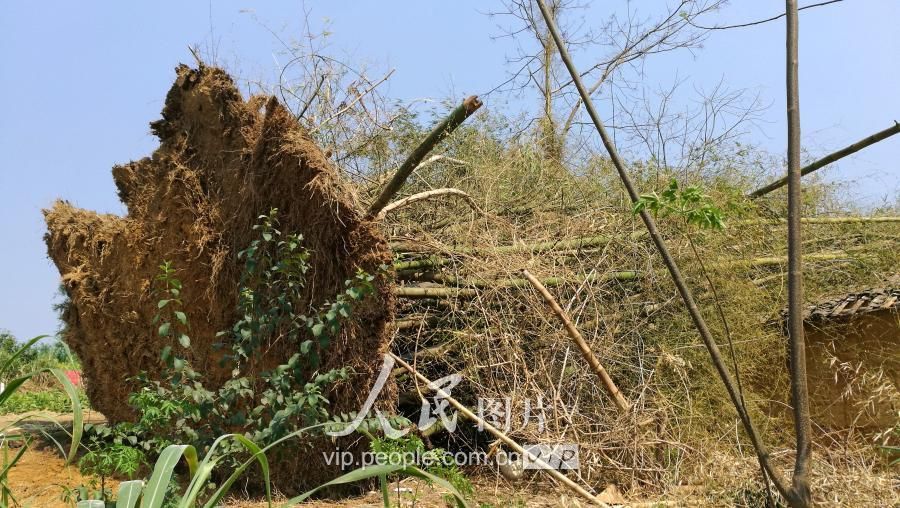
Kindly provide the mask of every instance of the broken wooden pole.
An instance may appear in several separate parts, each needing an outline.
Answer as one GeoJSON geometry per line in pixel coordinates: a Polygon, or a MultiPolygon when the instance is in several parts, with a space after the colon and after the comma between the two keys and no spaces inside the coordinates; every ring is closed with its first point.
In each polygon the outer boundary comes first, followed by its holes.
{"type": "Polygon", "coordinates": [[[626,412],[631,408],[630,402],[626,399],[599,360],[590,348],[571,320],[542,283],[526,270],[522,270],[523,275],[537,290],[562,322],[569,336],[575,343],[592,370],[601,380],[612,398],[621,411],[626,412]]]}
{"type": "Polygon", "coordinates": [[[377,217],[381,211],[401,188],[411,173],[434,147],[451,133],[473,113],[482,106],[482,102],[475,96],[469,96],[443,120],[439,123],[409,156],[400,167],[369,208],[368,215],[371,218],[377,217]]]}
{"type": "MultiPolygon", "coordinates": [[[[824,157],[806,166],[801,169],[801,176],[804,176],[832,163],[900,132],[900,123],[895,121],[894,125],[824,157]]],[[[782,187],[788,183],[788,178],[786,176],[750,193],[747,196],[753,199],[758,198],[782,187]]]]}

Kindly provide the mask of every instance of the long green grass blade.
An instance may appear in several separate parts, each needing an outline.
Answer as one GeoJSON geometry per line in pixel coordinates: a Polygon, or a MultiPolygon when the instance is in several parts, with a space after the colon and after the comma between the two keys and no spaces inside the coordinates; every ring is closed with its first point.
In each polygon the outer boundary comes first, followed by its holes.
{"type": "Polygon", "coordinates": [[[449,492],[454,498],[459,508],[466,508],[465,497],[454,487],[444,479],[421,469],[415,466],[399,464],[386,464],[365,467],[357,469],[319,486],[301,495],[291,499],[284,504],[283,508],[293,506],[307,499],[320,490],[330,486],[352,483],[376,477],[386,481],[386,476],[394,473],[417,477],[438,485],[449,492]]]}
{"type": "Polygon", "coordinates": [[[7,383],[5,388],[0,394],[0,407],[9,399],[9,397],[13,394],[28,380],[35,375],[35,373],[31,373],[12,380],[8,383],[7,383]]]}
{"type": "Polygon", "coordinates": [[[217,439],[214,445],[226,438],[232,438],[244,446],[251,454],[251,458],[238,467],[223,483],[203,507],[210,508],[216,506],[228,492],[233,484],[237,481],[246,469],[255,461],[259,463],[263,474],[265,485],[267,502],[269,507],[271,507],[271,488],[269,464],[265,452],[266,449],[262,449],[251,440],[242,435],[236,434],[228,434],[217,439]]]}
{"type": "Polygon", "coordinates": [[[66,462],[67,464],[73,460],[80,445],[83,432],[83,410],[78,392],[63,370],[54,368],[45,370],[51,374],[59,381],[70,400],[72,404],[73,423],[71,436],[72,440],[66,462]]]}
{"type": "Polygon", "coordinates": [[[0,472],[0,481],[5,481],[7,477],[9,471],[21,458],[24,453],[28,448],[28,444],[27,444],[20,447],[18,452],[16,454],[12,459],[13,460],[8,461],[0,472]]]}
{"type": "Polygon", "coordinates": [[[451,484],[446,480],[433,474],[423,470],[415,466],[407,466],[402,473],[412,476],[416,476],[430,482],[438,485],[446,490],[455,498],[457,506],[460,508],[465,508],[467,505],[465,501],[465,496],[461,493],[451,484]]]}
{"type": "Polygon", "coordinates": [[[285,508],[295,505],[307,499],[317,492],[327,487],[352,483],[376,477],[386,476],[405,469],[404,464],[380,464],[356,469],[321,485],[301,495],[288,500],[283,506],[285,508]]]}
{"type": "Polygon", "coordinates": [[[187,445],[170,445],[163,450],[155,465],[154,470],[148,483],[143,496],[141,504],[141,508],[160,508],[164,500],[165,494],[174,471],[174,469],[183,455],[190,466],[191,462],[190,455],[192,455],[194,465],[192,469],[192,477],[196,466],[196,451],[193,446],[187,445]]]}
{"type": "Polygon", "coordinates": [[[135,508],[140,498],[145,483],[141,480],[124,481],[120,484],[117,497],[116,508],[135,508]]]}
{"type": "Polygon", "coordinates": [[[3,379],[5,372],[10,369],[15,362],[16,359],[29,349],[37,342],[49,336],[45,335],[42,335],[33,338],[28,341],[24,346],[19,349],[9,358],[0,366],[0,379],[3,379]]]}

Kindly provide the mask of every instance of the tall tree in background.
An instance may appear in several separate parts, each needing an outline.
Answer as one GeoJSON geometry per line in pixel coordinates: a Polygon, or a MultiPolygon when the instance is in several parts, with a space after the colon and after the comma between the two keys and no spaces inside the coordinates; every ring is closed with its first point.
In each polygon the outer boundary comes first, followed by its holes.
{"type": "MultiPolygon", "coordinates": [[[[596,95],[620,73],[630,66],[638,74],[642,73],[640,66],[648,56],[684,49],[698,49],[708,34],[708,30],[696,28],[693,23],[696,18],[719,8],[725,2],[721,0],[682,0],[664,9],[663,14],[643,17],[629,4],[625,13],[613,14],[599,27],[586,29],[583,23],[572,22],[578,18],[573,13],[587,8],[587,4],[572,0],[544,0],[545,4],[557,25],[563,25],[562,33],[568,47],[592,52],[595,63],[583,71],[580,77],[589,81],[589,94],[596,95]]],[[[533,85],[540,93],[540,114],[532,120],[537,124],[539,141],[545,156],[550,159],[561,159],[574,128],[579,126],[579,113],[582,100],[575,89],[573,80],[561,78],[556,72],[560,55],[535,0],[504,0],[504,10],[490,13],[491,16],[513,19],[511,24],[501,24],[502,36],[514,37],[518,45],[518,55],[510,57],[509,63],[516,68],[507,84],[509,90],[519,90],[533,85]],[[530,39],[521,34],[530,34],[530,39]]],[[[629,87],[634,85],[630,79],[622,79],[622,86],[629,87]]]]}

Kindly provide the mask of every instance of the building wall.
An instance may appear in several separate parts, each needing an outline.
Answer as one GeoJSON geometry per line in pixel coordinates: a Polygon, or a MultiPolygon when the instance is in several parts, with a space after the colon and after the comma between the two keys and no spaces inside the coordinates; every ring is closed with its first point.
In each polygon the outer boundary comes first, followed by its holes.
{"type": "Polygon", "coordinates": [[[807,364],[813,423],[825,431],[853,428],[878,432],[897,425],[900,408],[900,313],[893,309],[862,314],[834,322],[806,323],[807,364]]]}

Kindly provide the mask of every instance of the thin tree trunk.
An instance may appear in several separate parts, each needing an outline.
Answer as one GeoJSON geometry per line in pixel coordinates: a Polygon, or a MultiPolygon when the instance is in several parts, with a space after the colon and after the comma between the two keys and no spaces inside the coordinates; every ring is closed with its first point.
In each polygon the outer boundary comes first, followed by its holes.
{"type": "Polygon", "coordinates": [[[796,455],[793,476],[792,496],[787,497],[792,506],[807,506],[812,503],[808,477],[811,449],[811,429],[807,383],[803,309],[802,251],[801,224],[802,205],[800,152],[801,148],[798,71],[798,12],[797,0],[786,0],[786,74],[788,177],[788,280],[788,329],[790,348],[791,389],[796,438],[796,455]]]}
{"type": "MultiPolygon", "coordinates": [[[[720,351],[676,263],[658,230],[654,218],[644,209],[640,215],[675,284],[678,291],[711,357],[712,362],[724,385],[761,463],[780,492],[790,495],[790,490],[783,478],[771,465],[768,452],[761,440],[741,400],[736,386],[723,359],[720,351]]],[[[561,58],[565,64],[582,98],[585,107],[594,124],[627,191],[632,202],[636,202],[639,197],[622,160],[606,130],[581,79],[578,71],[573,64],[559,32],[543,0],[537,0],[539,6],[551,33],[558,47],[561,58]]]]}
{"type": "MultiPolygon", "coordinates": [[[[894,125],[882,131],[876,133],[844,148],[828,155],[806,166],[801,169],[801,175],[805,176],[817,170],[878,142],[888,138],[900,132],[900,123],[895,121],[894,125]]],[[[750,198],[758,198],[774,191],[786,185],[788,181],[788,177],[784,177],[748,194],[750,198]]]]}

